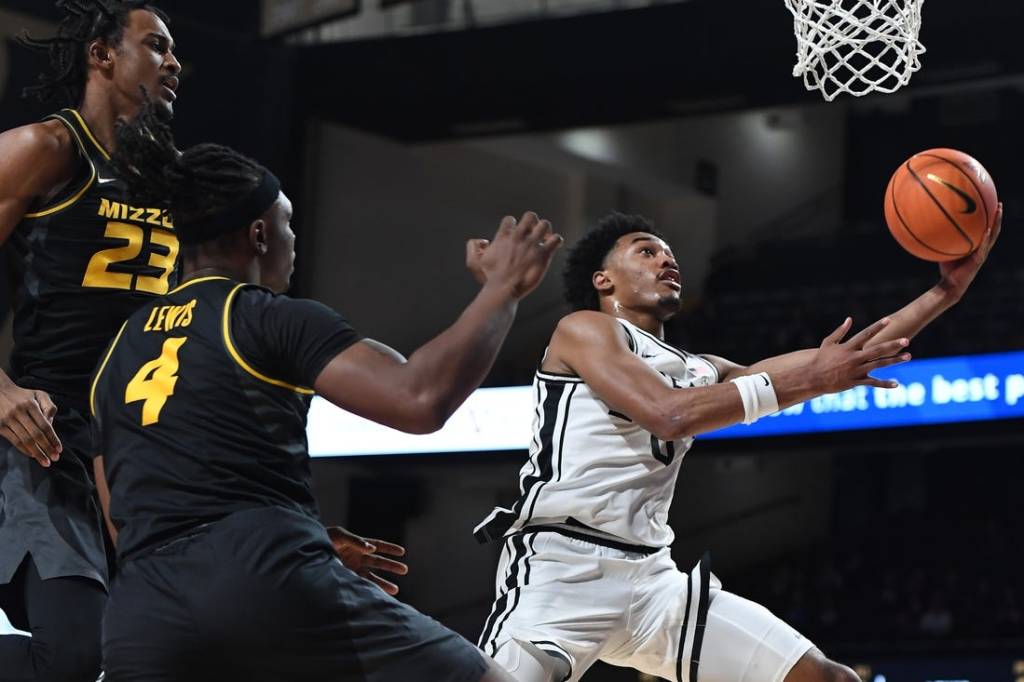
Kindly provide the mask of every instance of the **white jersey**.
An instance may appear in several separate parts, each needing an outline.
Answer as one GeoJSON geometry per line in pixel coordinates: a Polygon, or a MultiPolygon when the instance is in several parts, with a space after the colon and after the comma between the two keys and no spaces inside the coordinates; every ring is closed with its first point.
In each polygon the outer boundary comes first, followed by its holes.
{"type": "MultiPolygon", "coordinates": [[[[662,548],[671,544],[674,534],[667,521],[681,460],[692,444],[693,437],[668,442],[660,441],[626,416],[611,409],[580,377],[537,371],[534,383],[536,404],[529,458],[520,471],[520,497],[511,509],[496,508],[475,530],[479,540],[495,539],[534,526],[559,526],[633,545],[662,548]]],[[[680,389],[707,386],[720,380],[711,362],[675,348],[621,318],[632,351],[663,378],[665,384],[680,389]]]]}

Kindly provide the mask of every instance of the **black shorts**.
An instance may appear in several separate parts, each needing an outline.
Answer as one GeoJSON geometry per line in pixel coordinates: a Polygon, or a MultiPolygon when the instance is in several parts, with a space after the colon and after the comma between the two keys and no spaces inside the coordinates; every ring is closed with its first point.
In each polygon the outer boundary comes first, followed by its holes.
{"type": "Polygon", "coordinates": [[[53,426],[64,447],[60,459],[47,469],[21,453],[5,439],[0,438],[0,585],[11,581],[26,555],[30,554],[41,578],[45,580],[60,577],[85,577],[106,585],[108,573],[101,514],[96,496],[92,470],[90,426],[87,415],[61,405],[53,426]]]}
{"type": "Polygon", "coordinates": [[[395,681],[478,682],[488,666],[475,646],[430,618],[393,598],[340,564],[322,527],[297,514],[278,509],[262,509],[237,513],[172,542],[123,562],[112,584],[103,627],[104,668],[107,682],[161,682],[202,680],[376,682],[395,681]]]}

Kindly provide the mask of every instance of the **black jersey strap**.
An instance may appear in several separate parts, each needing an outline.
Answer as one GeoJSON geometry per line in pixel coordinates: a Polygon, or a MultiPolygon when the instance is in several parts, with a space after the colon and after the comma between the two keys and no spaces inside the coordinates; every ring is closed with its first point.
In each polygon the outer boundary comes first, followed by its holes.
{"type": "Polygon", "coordinates": [[[103,146],[96,137],[78,111],[74,109],[68,108],[47,117],[60,120],[79,135],[82,146],[82,151],[87,154],[94,150],[97,153],[106,161],[110,161],[110,154],[103,146]]]}

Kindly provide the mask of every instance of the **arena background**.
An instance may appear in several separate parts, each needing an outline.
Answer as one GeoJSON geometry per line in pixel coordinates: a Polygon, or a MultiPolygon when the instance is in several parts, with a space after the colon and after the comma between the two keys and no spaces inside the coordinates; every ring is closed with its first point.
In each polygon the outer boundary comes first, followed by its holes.
{"type": "MultiPolygon", "coordinates": [[[[1002,239],[964,301],[921,335],[911,347],[918,358],[1024,349],[1024,281],[1020,153],[1024,100],[1023,20],[1016,0],[924,4],[924,67],[900,93],[825,103],[790,76],[795,46],[791,18],[780,0],[418,0],[211,2],[165,0],[184,73],[175,127],[182,144],[211,140],[235,146],[277,170],[295,203],[299,255],[293,294],[318,298],[343,312],[363,332],[408,353],[452,321],[475,291],[462,263],[464,238],[491,235],[501,215],[535,209],[572,242],[592,220],[613,209],[647,214],[667,233],[682,266],[687,311],[668,331],[679,345],[745,362],[814,344],[848,314],[863,324],[897,308],[935,282],[938,270],[903,253],[885,230],[881,198],[891,170],[913,152],[938,146],[960,148],[981,160],[994,177],[1006,212],[1002,239]]],[[[677,562],[688,566],[708,547],[725,587],[765,604],[837,658],[875,682],[942,680],[1024,681],[1024,584],[1021,579],[1024,499],[1024,424],[1017,420],[696,444],[683,467],[672,515],[677,562]]],[[[314,459],[317,490],[325,521],[406,544],[412,571],[402,582],[402,598],[474,640],[490,606],[497,547],[476,545],[469,531],[494,504],[510,502],[525,451],[314,459]]],[[[22,28],[46,34],[57,17],[50,1],[0,0],[0,128],[34,121],[52,108],[19,97],[43,64],[10,40],[22,28]]],[[[565,313],[555,272],[524,305],[487,385],[525,385],[558,317],[565,313]]],[[[636,680],[636,672],[597,666],[586,680],[636,680]]]]}

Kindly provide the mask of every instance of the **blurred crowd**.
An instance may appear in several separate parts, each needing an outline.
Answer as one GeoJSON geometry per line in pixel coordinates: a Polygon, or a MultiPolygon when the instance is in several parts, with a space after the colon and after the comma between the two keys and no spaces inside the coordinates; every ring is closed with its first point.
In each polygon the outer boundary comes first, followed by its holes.
{"type": "MultiPolygon", "coordinates": [[[[814,347],[849,314],[858,328],[895,311],[934,285],[939,279],[938,267],[903,254],[876,232],[866,237],[818,238],[764,243],[742,250],[720,253],[716,258],[703,295],[691,312],[671,328],[672,339],[697,352],[709,352],[747,363],[800,348],[814,347]]],[[[1024,348],[1024,267],[1017,258],[1024,234],[1014,234],[1023,224],[1006,224],[1001,239],[965,299],[916,338],[911,349],[917,357],[995,352],[1024,348]]]]}
{"type": "Polygon", "coordinates": [[[950,640],[970,649],[998,648],[1006,641],[1024,636],[1024,592],[1020,583],[1015,537],[1006,526],[997,523],[934,528],[923,518],[917,527],[907,527],[897,536],[890,534],[834,539],[778,561],[736,581],[745,587],[741,593],[763,604],[819,644],[884,643],[891,647],[902,644],[909,647],[918,641],[950,640]]]}
{"type": "Polygon", "coordinates": [[[851,652],[915,650],[1024,652],[1024,584],[1021,580],[1021,539],[1024,535],[1024,466],[1017,446],[984,447],[980,445],[904,454],[865,453],[845,456],[838,464],[833,524],[826,535],[732,575],[722,575],[728,588],[765,605],[825,649],[851,652]]]}

